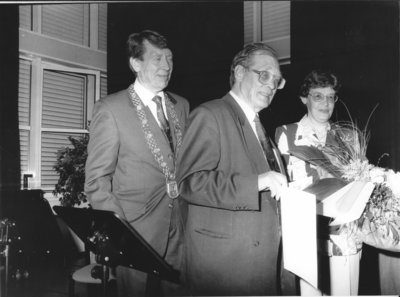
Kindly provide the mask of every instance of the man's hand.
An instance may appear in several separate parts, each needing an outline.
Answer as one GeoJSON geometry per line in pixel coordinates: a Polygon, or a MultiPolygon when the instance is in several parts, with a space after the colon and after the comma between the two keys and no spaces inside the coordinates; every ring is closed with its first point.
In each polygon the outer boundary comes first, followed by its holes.
{"type": "Polygon", "coordinates": [[[281,196],[282,188],[288,186],[288,183],[286,178],[287,177],[282,174],[274,171],[269,171],[267,172],[262,174],[258,176],[258,185],[259,191],[270,190],[272,198],[273,196],[277,200],[279,200],[281,196]]]}

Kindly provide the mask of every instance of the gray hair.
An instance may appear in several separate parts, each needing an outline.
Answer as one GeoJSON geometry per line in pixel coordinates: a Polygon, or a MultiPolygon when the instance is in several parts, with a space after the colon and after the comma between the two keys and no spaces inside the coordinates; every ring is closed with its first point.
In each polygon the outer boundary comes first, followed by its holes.
{"type": "Polygon", "coordinates": [[[248,68],[250,64],[251,58],[258,52],[264,52],[278,61],[278,57],[276,51],[271,47],[261,42],[256,42],[254,43],[246,44],[242,50],[236,54],[231,65],[230,80],[230,84],[231,88],[234,85],[235,81],[235,75],[234,73],[236,66],[241,65],[246,68],[248,68]]]}

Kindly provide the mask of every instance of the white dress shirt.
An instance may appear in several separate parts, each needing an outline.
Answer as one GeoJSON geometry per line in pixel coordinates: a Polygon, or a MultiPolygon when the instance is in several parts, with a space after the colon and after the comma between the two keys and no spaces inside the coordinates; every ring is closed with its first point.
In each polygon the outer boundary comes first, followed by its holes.
{"type": "Polygon", "coordinates": [[[254,133],[258,140],[258,135],[257,135],[255,123],[254,121],[255,117],[257,114],[248,103],[239,97],[232,91],[229,92],[229,93],[235,100],[241,108],[245,114],[245,115],[249,122],[252,128],[254,133]]]}
{"type": "Polygon", "coordinates": [[[156,103],[152,100],[156,95],[161,97],[161,98],[163,109],[166,119],[168,119],[168,116],[166,112],[165,97],[164,92],[162,91],[155,94],[147,89],[136,79],[134,83],[134,89],[137,94],[142,101],[142,103],[146,106],[148,106],[155,119],[160,127],[161,127],[160,123],[157,116],[157,108],[156,103]]]}

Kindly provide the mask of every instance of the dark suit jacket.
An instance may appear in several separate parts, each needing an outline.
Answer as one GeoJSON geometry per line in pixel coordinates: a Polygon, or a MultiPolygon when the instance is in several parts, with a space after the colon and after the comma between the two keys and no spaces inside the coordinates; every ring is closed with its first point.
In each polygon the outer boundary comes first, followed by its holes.
{"type": "MultiPolygon", "coordinates": [[[[175,255],[171,258],[168,253],[176,248],[169,246],[167,251],[168,237],[170,229],[179,219],[177,200],[172,201],[167,195],[164,175],[155,160],[144,137],[141,123],[129,96],[128,90],[123,90],[100,100],[95,105],[93,116],[90,126],[90,138],[88,148],[88,157],[86,165],[86,175],[85,190],[89,201],[94,209],[110,210],[115,212],[128,221],[161,256],[166,256],[168,262],[176,267],[178,260],[175,255]]],[[[146,107],[146,112],[150,127],[158,143],[164,159],[168,164],[170,168],[174,168],[173,154],[169,145],[150,110],[146,107]]],[[[169,95],[173,102],[183,133],[189,110],[189,105],[186,99],[174,94],[169,95]]],[[[171,132],[176,146],[175,128],[171,122],[171,132]]]]}
{"type": "Polygon", "coordinates": [[[181,195],[189,204],[188,220],[186,226],[187,276],[193,295],[277,295],[277,267],[280,236],[277,202],[270,197],[270,192],[258,193],[258,175],[267,171],[267,164],[260,145],[244,113],[234,99],[228,94],[222,99],[206,102],[194,110],[191,114],[181,150],[178,154],[178,171],[181,195]]]}

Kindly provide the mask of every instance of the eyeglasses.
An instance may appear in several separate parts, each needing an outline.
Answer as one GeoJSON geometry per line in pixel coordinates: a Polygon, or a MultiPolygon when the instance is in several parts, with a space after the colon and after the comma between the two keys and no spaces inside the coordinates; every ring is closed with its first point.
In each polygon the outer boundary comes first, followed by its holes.
{"type": "Polygon", "coordinates": [[[285,84],[285,80],[284,78],[279,76],[275,76],[271,73],[267,71],[257,71],[259,70],[249,69],[258,75],[259,82],[264,85],[265,85],[272,82],[274,86],[275,89],[281,89],[283,88],[285,84]]]}
{"type": "Polygon", "coordinates": [[[314,102],[322,102],[325,98],[329,103],[333,103],[337,102],[338,98],[338,96],[334,94],[327,95],[323,95],[323,94],[316,92],[318,93],[309,93],[308,97],[309,96],[314,102]]]}

